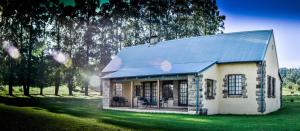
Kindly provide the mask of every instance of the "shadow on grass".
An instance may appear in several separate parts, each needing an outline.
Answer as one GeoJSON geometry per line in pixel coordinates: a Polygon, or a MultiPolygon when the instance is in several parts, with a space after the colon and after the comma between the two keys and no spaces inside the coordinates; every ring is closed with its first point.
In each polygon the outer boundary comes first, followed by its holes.
{"type": "Polygon", "coordinates": [[[97,106],[100,104],[101,100],[100,98],[90,99],[86,99],[70,97],[0,97],[0,103],[3,103],[9,105],[24,107],[32,107],[36,110],[46,110],[53,113],[59,113],[84,118],[96,119],[100,123],[104,123],[121,127],[133,129],[162,130],[173,130],[192,129],[196,128],[201,129],[211,129],[211,127],[218,126],[220,129],[228,123],[227,127],[235,128],[229,123],[235,123],[238,121],[243,121],[243,126],[248,129],[249,127],[245,126],[245,123],[252,124],[259,120],[263,123],[267,124],[271,124],[280,120],[281,121],[288,117],[296,118],[297,114],[300,108],[300,104],[285,102],[283,108],[278,111],[265,116],[260,116],[226,115],[204,116],[177,115],[171,114],[162,114],[140,113],[127,112],[106,110],[100,110],[97,106]]]}
{"type": "Polygon", "coordinates": [[[70,115],[78,117],[87,118],[93,118],[97,120],[99,122],[118,126],[126,128],[137,129],[141,129],[145,128],[150,129],[157,129],[152,127],[151,128],[152,124],[141,122],[130,121],[130,120],[125,118],[127,118],[133,117],[127,112],[119,112],[117,113],[109,111],[100,110],[97,106],[100,102],[100,99],[85,99],[77,98],[55,97],[1,97],[0,95],[0,103],[3,103],[7,105],[23,107],[33,107],[33,109],[38,110],[46,110],[53,113],[58,113],[70,115]]]}

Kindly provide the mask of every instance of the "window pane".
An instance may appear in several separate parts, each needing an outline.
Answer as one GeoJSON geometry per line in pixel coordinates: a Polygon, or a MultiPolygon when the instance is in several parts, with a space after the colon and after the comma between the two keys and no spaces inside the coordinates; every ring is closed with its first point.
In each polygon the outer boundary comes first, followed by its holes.
{"type": "Polygon", "coordinates": [[[228,94],[231,95],[241,95],[242,93],[242,75],[229,75],[228,78],[228,94]]]}
{"type": "Polygon", "coordinates": [[[188,103],[187,98],[188,100],[188,93],[187,82],[185,81],[180,81],[179,84],[179,90],[180,88],[179,97],[179,105],[187,105],[188,103]]]}

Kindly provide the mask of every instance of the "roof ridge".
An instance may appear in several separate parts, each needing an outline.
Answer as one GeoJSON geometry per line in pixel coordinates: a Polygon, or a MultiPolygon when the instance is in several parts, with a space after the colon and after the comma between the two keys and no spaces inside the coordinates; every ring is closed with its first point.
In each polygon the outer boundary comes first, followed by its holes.
{"type": "Polygon", "coordinates": [[[259,32],[268,31],[273,32],[273,29],[268,29],[264,30],[258,30],[242,31],[235,32],[221,33],[209,35],[195,36],[182,38],[167,40],[158,42],[157,44],[151,44],[147,43],[131,46],[125,47],[122,49],[129,48],[130,48],[142,46],[154,46],[160,44],[162,44],[166,42],[170,42],[174,41],[183,40],[197,38],[209,37],[220,36],[228,35],[239,34],[244,33],[259,32]]]}

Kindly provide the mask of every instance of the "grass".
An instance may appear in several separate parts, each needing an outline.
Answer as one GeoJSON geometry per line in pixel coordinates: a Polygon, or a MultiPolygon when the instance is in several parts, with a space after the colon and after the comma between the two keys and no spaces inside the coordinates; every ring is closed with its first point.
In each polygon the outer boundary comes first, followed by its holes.
{"type": "MultiPolygon", "coordinates": [[[[47,87],[43,89],[43,92],[44,96],[53,96],[53,95],[55,91],[53,90],[55,90],[54,86],[50,86],[52,87],[47,87]]],[[[22,97],[23,95],[23,91],[22,87],[18,86],[14,86],[16,87],[13,87],[13,95],[15,96],[22,97]]],[[[59,89],[59,95],[62,96],[68,96],[68,89],[66,85],[61,85],[59,89]]],[[[35,96],[39,96],[40,92],[40,88],[35,87],[31,87],[30,90],[30,95],[35,96]]],[[[74,91],[73,92],[73,96],[84,96],[84,92],[82,91],[81,91],[80,87],[76,87],[74,91]]],[[[0,87],[0,96],[3,96],[8,94],[8,86],[5,86],[1,88],[1,85],[0,87]]],[[[89,90],[89,96],[99,96],[99,92],[96,91],[91,88],[89,90]]]]}
{"type": "Polygon", "coordinates": [[[228,115],[202,116],[191,115],[163,114],[139,113],[104,110],[99,109],[101,98],[97,97],[84,98],[80,97],[12,97],[2,96],[0,99],[0,124],[1,130],[84,130],[300,130],[300,96],[285,96],[283,108],[276,112],[263,116],[228,115]],[[294,98],[294,102],[289,101],[294,98]]]}

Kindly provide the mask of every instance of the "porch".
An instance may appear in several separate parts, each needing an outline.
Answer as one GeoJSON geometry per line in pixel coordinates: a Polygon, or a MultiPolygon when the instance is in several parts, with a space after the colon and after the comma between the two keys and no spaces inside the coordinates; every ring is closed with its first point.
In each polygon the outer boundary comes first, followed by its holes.
{"type": "Polygon", "coordinates": [[[188,114],[188,79],[187,75],[181,77],[162,79],[163,78],[157,79],[118,79],[110,80],[107,93],[109,92],[109,96],[107,97],[109,102],[107,106],[107,109],[128,111],[143,112],[179,113],[184,114],[188,114]]]}
{"type": "Polygon", "coordinates": [[[149,113],[164,113],[181,114],[194,114],[188,112],[188,108],[187,107],[181,108],[162,108],[158,109],[157,107],[149,107],[145,108],[139,107],[141,108],[134,107],[136,108],[126,107],[110,107],[106,109],[121,111],[130,111],[134,112],[149,113]]]}

